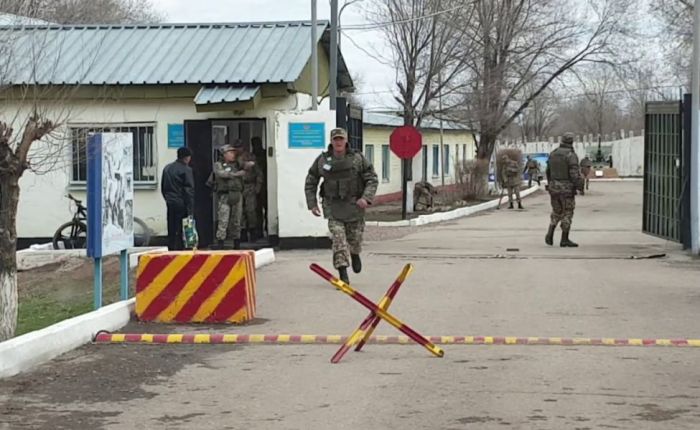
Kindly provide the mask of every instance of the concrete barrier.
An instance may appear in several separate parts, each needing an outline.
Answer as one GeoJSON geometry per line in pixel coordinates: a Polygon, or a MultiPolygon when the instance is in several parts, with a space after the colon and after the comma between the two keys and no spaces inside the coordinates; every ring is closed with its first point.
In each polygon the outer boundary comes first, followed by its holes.
{"type": "MultiPolygon", "coordinates": [[[[32,368],[91,341],[97,332],[101,330],[115,331],[121,328],[129,322],[135,306],[135,299],[131,299],[112,304],[95,311],[84,314],[58,323],[45,328],[0,343],[0,378],[9,377],[32,368]]],[[[255,264],[256,269],[270,264],[275,261],[274,251],[268,248],[256,251],[255,264]]]]}
{"type": "Polygon", "coordinates": [[[255,251],[175,251],[169,252],[146,254],[140,258],[136,282],[136,299],[135,312],[138,320],[168,323],[174,322],[181,323],[244,323],[251,320],[255,317],[256,294],[255,251]]]}

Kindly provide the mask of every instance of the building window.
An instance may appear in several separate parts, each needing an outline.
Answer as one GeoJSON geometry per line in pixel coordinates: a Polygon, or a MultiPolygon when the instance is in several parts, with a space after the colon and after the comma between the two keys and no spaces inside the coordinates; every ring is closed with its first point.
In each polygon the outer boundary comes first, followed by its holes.
{"type": "Polygon", "coordinates": [[[390,180],[390,149],[389,145],[382,145],[382,178],[385,182],[390,180]]]}
{"type": "Polygon", "coordinates": [[[433,145],[432,152],[433,152],[432,157],[432,175],[435,177],[439,176],[440,172],[439,168],[440,160],[440,150],[439,145],[433,145]]]}
{"type": "Polygon", "coordinates": [[[444,169],[445,175],[449,175],[450,173],[450,146],[448,145],[444,145],[444,169]]]}
{"type": "Polygon", "coordinates": [[[79,184],[87,182],[87,142],[89,134],[100,132],[109,132],[132,133],[133,139],[133,171],[135,184],[155,184],[157,167],[154,125],[101,125],[103,126],[79,127],[69,127],[71,140],[72,160],[71,182],[79,184]]]}
{"type": "Polygon", "coordinates": [[[374,165],[374,145],[364,145],[364,153],[365,157],[369,162],[370,164],[374,165]]]}
{"type": "Polygon", "coordinates": [[[426,145],[422,145],[422,179],[425,181],[429,180],[428,179],[428,149],[426,145]]]}

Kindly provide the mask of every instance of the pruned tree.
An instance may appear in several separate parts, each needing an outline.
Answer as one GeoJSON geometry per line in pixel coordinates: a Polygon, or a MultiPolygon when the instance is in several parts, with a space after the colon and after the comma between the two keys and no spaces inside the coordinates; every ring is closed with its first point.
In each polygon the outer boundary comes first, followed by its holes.
{"type": "MultiPolygon", "coordinates": [[[[465,108],[461,113],[463,120],[480,131],[477,147],[477,158],[487,160],[491,158],[498,136],[555,82],[568,72],[583,63],[612,61],[616,39],[626,34],[628,24],[623,17],[632,4],[629,0],[476,0],[469,9],[459,13],[473,13],[474,20],[460,20],[469,23],[464,43],[470,46],[468,59],[469,88],[464,96],[465,108]]],[[[486,185],[486,177],[481,177],[482,182],[486,185]]]]}
{"type": "MultiPolygon", "coordinates": [[[[10,338],[15,334],[18,306],[16,249],[17,243],[16,219],[20,194],[20,178],[28,171],[41,174],[66,165],[66,136],[58,130],[68,121],[71,115],[70,101],[81,88],[77,85],[36,85],[56,68],[63,53],[55,50],[57,33],[44,26],[30,26],[35,22],[30,18],[50,18],[44,14],[46,4],[41,0],[0,0],[0,11],[12,12],[14,16],[8,26],[0,27],[0,98],[3,102],[0,106],[0,341],[10,338]]],[[[100,47],[104,40],[93,41],[92,48],[86,48],[81,54],[81,71],[88,73],[97,54],[91,51],[100,47]]]]}
{"type": "MultiPolygon", "coordinates": [[[[541,96],[534,99],[528,108],[523,111],[520,120],[521,136],[524,141],[533,141],[540,137],[545,137],[550,133],[555,123],[557,116],[558,101],[555,93],[550,87],[543,92],[541,96]]],[[[534,91],[537,83],[530,84],[530,92],[534,91]]]]}

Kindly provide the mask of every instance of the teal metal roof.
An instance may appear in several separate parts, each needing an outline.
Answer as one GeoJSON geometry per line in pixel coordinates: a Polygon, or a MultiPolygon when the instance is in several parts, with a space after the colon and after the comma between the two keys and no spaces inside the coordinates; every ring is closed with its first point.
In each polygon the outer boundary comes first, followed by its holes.
{"type": "Polygon", "coordinates": [[[201,88],[195,97],[194,101],[196,105],[202,105],[222,103],[228,103],[246,101],[252,100],[260,90],[260,85],[225,85],[221,86],[217,85],[212,87],[205,86],[201,88]]]}
{"type": "MultiPolygon", "coordinates": [[[[394,127],[399,127],[404,125],[404,121],[402,117],[396,114],[390,113],[368,112],[363,112],[363,124],[371,126],[394,127]]],[[[421,123],[421,129],[440,129],[440,122],[438,119],[430,118],[425,118],[421,123]]],[[[454,122],[443,120],[442,126],[443,130],[452,130],[469,131],[469,128],[454,122]]]]}
{"type": "MultiPolygon", "coordinates": [[[[8,56],[3,55],[0,62],[7,58],[13,59],[2,79],[4,85],[32,84],[47,85],[103,85],[176,84],[289,83],[297,80],[311,56],[311,23],[299,22],[192,24],[64,26],[50,25],[0,27],[0,39],[11,51],[8,56]]],[[[352,87],[352,82],[343,59],[339,54],[339,87],[352,87]]],[[[320,21],[317,28],[318,39],[328,52],[329,46],[328,22],[320,21]]]]}

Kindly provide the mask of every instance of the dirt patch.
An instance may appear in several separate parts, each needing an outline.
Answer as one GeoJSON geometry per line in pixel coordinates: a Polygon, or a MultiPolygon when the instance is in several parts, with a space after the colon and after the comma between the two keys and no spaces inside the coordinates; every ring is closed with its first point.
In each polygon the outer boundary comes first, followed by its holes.
{"type": "MultiPolygon", "coordinates": [[[[88,258],[75,257],[61,262],[18,273],[19,311],[17,335],[40,329],[65,319],[88,312],[93,310],[93,261],[88,258]]],[[[119,260],[117,256],[105,258],[103,264],[103,301],[105,305],[116,302],[119,298],[119,260]]],[[[130,275],[130,287],[132,297],[135,287],[135,270],[131,270],[130,275]]]]}
{"type": "MultiPolygon", "coordinates": [[[[0,414],[3,422],[9,424],[9,428],[54,429],[72,429],[85,428],[96,429],[108,423],[110,418],[120,414],[109,410],[97,412],[86,410],[85,406],[98,403],[111,403],[152,398],[156,396],[148,387],[169,379],[188,364],[206,366],[207,358],[215,354],[242,348],[235,345],[209,345],[205,348],[193,345],[179,345],[176,349],[165,345],[86,345],[44,365],[31,372],[0,381],[0,392],[7,396],[5,402],[0,404],[0,414]],[[113,373],[118,371],[119,377],[115,378],[113,373]]],[[[171,417],[175,419],[184,419],[188,417],[171,417]]]]}
{"type": "MultiPolygon", "coordinates": [[[[426,211],[418,211],[407,214],[407,219],[413,219],[423,215],[442,212],[447,212],[455,209],[477,205],[494,199],[493,195],[482,199],[471,199],[467,200],[459,199],[446,195],[441,198],[439,194],[435,199],[434,203],[434,207],[426,211]]],[[[365,217],[366,221],[378,221],[382,222],[391,221],[398,221],[402,219],[402,203],[399,199],[398,201],[390,202],[368,208],[365,217]]]]}

